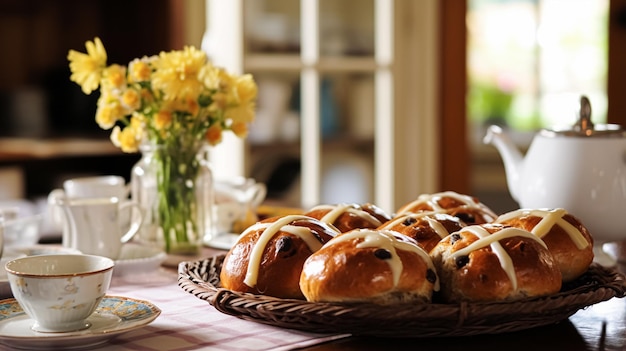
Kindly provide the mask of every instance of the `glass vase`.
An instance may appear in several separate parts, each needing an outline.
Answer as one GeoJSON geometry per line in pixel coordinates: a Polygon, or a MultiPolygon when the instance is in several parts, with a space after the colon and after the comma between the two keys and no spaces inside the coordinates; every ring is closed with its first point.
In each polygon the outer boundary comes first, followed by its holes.
{"type": "Polygon", "coordinates": [[[131,197],[139,203],[144,213],[144,221],[141,229],[137,236],[139,241],[160,246],[169,254],[180,255],[194,255],[199,253],[205,235],[209,236],[214,232],[215,222],[213,217],[214,191],[213,177],[208,158],[208,146],[204,143],[195,143],[187,147],[146,144],[141,146],[142,157],[132,169],[131,178],[131,197]]]}

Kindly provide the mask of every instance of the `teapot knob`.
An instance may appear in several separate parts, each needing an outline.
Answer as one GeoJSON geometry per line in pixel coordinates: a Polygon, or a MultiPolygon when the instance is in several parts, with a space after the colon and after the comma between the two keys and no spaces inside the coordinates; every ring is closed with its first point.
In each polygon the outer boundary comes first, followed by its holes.
{"type": "Polygon", "coordinates": [[[591,119],[591,107],[589,99],[583,95],[580,99],[579,119],[578,120],[574,127],[574,129],[588,135],[592,134],[594,129],[594,125],[591,119]]]}

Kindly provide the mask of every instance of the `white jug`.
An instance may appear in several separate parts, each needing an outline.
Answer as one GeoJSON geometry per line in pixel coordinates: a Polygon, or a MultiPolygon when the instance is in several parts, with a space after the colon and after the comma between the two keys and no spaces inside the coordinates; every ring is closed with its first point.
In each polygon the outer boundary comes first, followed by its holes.
{"type": "MultiPolygon", "coordinates": [[[[130,185],[126,183],[123,177],[115,175],[104,175],[102,176],[94,176],[80,177],[68,179],[63,182],[63,187],[52,190],[48,196],[48,206],[51,223],[55,228],[54,229],[61,231],[63,227],[63,220],[64,216],[56,204],[60,198],[87,198],[116,197],[123,201],[128,199],[130,191],[130,185]]],[[[127,224],[128,220],[128,216],[123,216],[122,224],[127,224]]]]}
{"type": "Polygon", "coordinates": [[[143,220],[143,214],[137,203],[132,201],[121,202],[116,196],[110,198],[64,198],[58,199],[57,204],[62,209],[65,216],[65,234],[63,238],[63,246],[78,250],[85,254],[90,254],[104,256],[114,259],[118,258],[123,244],[129,241],[138,231],[143,220]],[[120,222],[120,214],[124,211],[130,211],[134,209],[137,211],[137,215],[129,216],[131,219],[130,228],[123,234],[120,222]]]}

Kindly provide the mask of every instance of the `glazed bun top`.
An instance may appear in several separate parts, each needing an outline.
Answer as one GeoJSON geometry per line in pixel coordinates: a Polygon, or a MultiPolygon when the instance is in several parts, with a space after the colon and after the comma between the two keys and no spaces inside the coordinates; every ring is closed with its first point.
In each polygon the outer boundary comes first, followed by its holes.
{"type": "Polygon", "coordinates": [[[535,296],[544,296],[558,292],[561,287],[561,274],[554,258],[544,242],[534,234],[522,229],[491,223],[469,226],[441,240],[430,253],[442,281],[442,298],[448,302],[456,302],[464,300],[475,301],[491,301],[514,300],[535,296]]]}
{"type": "Polygon", "coordinates": [[[592,239],[586,228],[582,227],[582,223],[562,208],[554,209],[519,209],[501,215],[493,222],[512,225],[516,221],[533,218],[534,216],[535,220],[529,220],[524,229],[528,230],[540,238],[544,239],[552,231],[555,226],[559,226],[563,230],[578,249],[584,249],[592,244],[592,239]]]}
{"type": "Polygon", "coordinates": [[[408,213],[418,213],[428,211],[443,213],[447,213],[459,218],[468,225],[489,223],[496,219],[497,215],[488,207],[482,203],[475,197],[470,196],[451,191],[429,194],[422,194],[415,200],[402,206],[396,213],[396,217],[408,213]]]}
{"type": "Polygon", "coordinates": [[[367,203],[362,205],[351,203],[344,203],[342,204],[324,204],[316,206],[310,209],[305,215],[318,219],[323,222],[333,225],[342,233],[353,229],[368,228],[373,229],[388,221],[391,217],[381,209],[373,204],[367,203]]]}
{"type": "Polygon", "coordinates": [[[247,261],[247,267],[244,282],[247,286],[252,287],[256,286],[263,259],[264,254],[268,248],[279,252],[284,251],[281,242],[277,242],[270,248],[268,244],[280,233],[290,234],[295,236],[302,240],[307,246],[311,252],[315,252],[321,248],[323,244],[327,242],[339,233],[333,228],[324,223],[307,216],[301,215],[286,215],[288,216],[270,218],[255,224],[249,227],[240,235],[238,240],[231,251],[238,246],[239,242],[248,240],[249,234],[256,233],[260,233],[256,239],[252,248],[248,254],[247,261]]]}
{"type": "MultiPolygon", "coordinates": [[[[328,246],[339,245],[343,243],[354,240],[358,243],[354,247],[358,249],[373,248],[380,252],[384,252],[390,256],[386,261],[392,272],[394,286],[398,285],[403,268],[402,262],[398,254],[399,251],[407,251],[417,255],[422,258],[432,272],[436,272],[435,268],[429,255],[412,239],[404,235],[392,231],[384,230],[362,229],[357,229],[339,235],[325,245],[328,246]]],[[[432,284],[435,291],[439,290],[439,283],[437,279],[433,279],[432,284]]]]}
{"type": "Polygon", "coordinates": [[[355,302],[368,302],[386,305],[400,303],[430,302],[434,291],[439,290],[439,280],[430,256],[410,238],[395,232],[375,229],[356,229],[338,235],[313,254],[305,261],[300,279],[300,287],[307,300],[313,302],[328,301],[355,302]]]}
{"type": "Polygon", "coordinates": [[[564,282],[572,281],[587,271],[594,258],[593,245],[593,238],[581,221],[564,209],[558,208],[554,209],[519,209],[501,215],[495,222],[527,230],[543,240],[546,244],[558,263],[564,282]]]}
{"type": "Polygon", "coordinates": [[[475,225],[463,228],[462,232],[466,233],[470,233],[478,238],[466,246],[458,249],[451,254],[451,257],[454,261],[463,259],[473,252],[483,248],[489,247],[498,259],[501,268],[504,270],[512,285],[515,291],[518,287],[514,264],[509,254],[502,245],[501,241],[508,238],[519,237],[531,239],[541,245],[546,250],[548,250],[544,242],[531,233],[517,228],[509,227],[502,227],[495,225],[484,225],[482,226],[475,225]]]}
{"type": "Polygon", "coordinates": [[[459,230],[467,225],[458,218],[447,213],[427,212],[409,213],[393,218],[379,227],[379,229],[393,230],[408,236],[416,241],[418,245],[428,252],[442,239],[451,233],[459,230]]]}

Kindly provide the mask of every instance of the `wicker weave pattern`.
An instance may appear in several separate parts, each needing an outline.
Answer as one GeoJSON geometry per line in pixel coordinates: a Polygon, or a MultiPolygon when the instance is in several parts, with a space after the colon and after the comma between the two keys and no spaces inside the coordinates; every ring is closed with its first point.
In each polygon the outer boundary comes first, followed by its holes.
{"type": "Polygon", "coordinates": [[[323,333],[346,333],[387,337],[435,337],[503,333],[556,323],[566,319],[580,309],[613,298],[626,296],[626,280],[624,276],[613,270],[594,264],[584,276],[564,287],[562,292],[548,297],[536,298],[513,302],[445,304],[438,303],[383,306],[371,304],[312,303],[300,300],[283,299],[228,290],[220,287],[219,274],[225,255],[221,255],[194,262],[182,262],[179,266],[178,284],[184,290],[207,302],[223,313],[244,319],[281,327],[323,333]]]}

